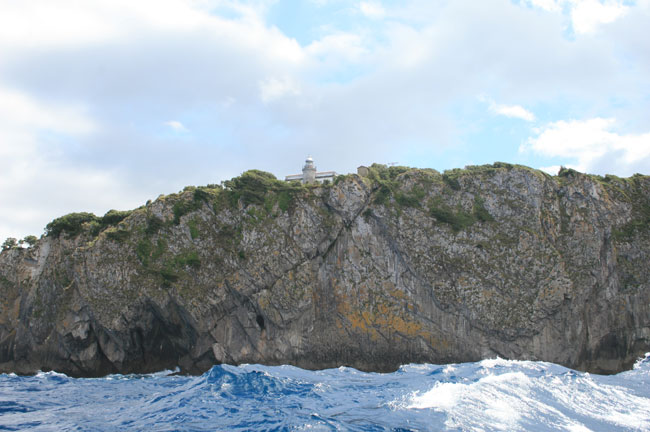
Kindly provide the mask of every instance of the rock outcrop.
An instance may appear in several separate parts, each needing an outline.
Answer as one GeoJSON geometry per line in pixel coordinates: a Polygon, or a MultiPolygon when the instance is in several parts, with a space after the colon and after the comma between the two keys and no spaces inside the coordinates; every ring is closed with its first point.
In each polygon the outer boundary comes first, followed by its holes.
{"type": "Polygon", "coordinates": [[[365,370],[388,371],[409,362],[440,363],[474,361],[488,357],[543,360],[598,373],[613,373],[627,368],[650,347],[650,177],[637,175],[627,179],[591,176],[564,169],[556,178],[526,167],[498,164],[444,172],[373,165],[368,178],[341,176],[333,184],[318,186],[287,185],[260,171],[250,171],[222,186],[190,187],[177,194],[163,196],[132,212],[112,212],[101,218],[86,214],[69,215],[48,224],[48,233],[32,247],[7,249],[0,254],[0,372],[32,373],[39,370],[55,370],[75,376],[97,376],[113,373],[149,372],[179,366],[184,373],[199,373],[218,363],[292,364],[305,368],[325,368],[346,365],[365,370]]]}

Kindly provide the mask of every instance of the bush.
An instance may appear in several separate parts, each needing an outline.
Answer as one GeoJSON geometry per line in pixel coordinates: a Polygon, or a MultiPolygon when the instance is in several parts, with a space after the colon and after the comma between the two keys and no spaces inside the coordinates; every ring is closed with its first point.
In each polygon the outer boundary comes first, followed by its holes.
{"type": "Polygon", "coordinates": [[[196,201],[203,201],[209,204],[213,199],[217,197],[221,189],[222,188],[216,185],[209,185],[205,187],[197,187],[194,191],[193,199],[196,201]]]}
{"type": "Polygon", "coordinates": [[[459,176],[458,172],[454,172],[457,170],[452,170],[451,173],[447,172],[444,173],[442,177],[444,182],[453,190],[458,191],[462,188],[461,187],[458,177],[459,176]]]}
{"type": "Polygon", "coordinates": [[[133,211],[126,211],[110,210],[101,218],[100,223],[104,228],[111,225],[116,225],[130,215],[133,211]]]}
{"type": "Polygon", "coordinates": [[[187,266],[194,268],[199,268],[201,264],[200,260],[196,251],[189,251],[180,254],[174,257],[174,267],[179,268],[183,268],[187,266]]]}
{"type": "Polygon", "coordinates": [[[6,239],[2,245],[2,251],[18,247],[18,243],[16,238],[10,237],[6,239]]]}
{"type": "Polygon", "coordinates": [[[277,193],[278,197],[278,206],[283,212],[287,212],[292,201],[293,197],[288,191],[284,190],[277,193]]]}
{"type": "Polygon", "coordinates": [[[147,239],[143,239],[137,244],[136,249],[136,254],[141,263],[146,267],[149,263],[149,259],[151,255],[153,248],[151,244],[147,239]]]}
{"type": "Polygon", "coordinates": [[[480,197],[476,197],[473,210],[476,217],[478,221],[485,222],[490,222],[495,221],[493,217],[484,206],[484,202],[480,197]]]}
{"type": "Polygon", "coordinates": [[[99,222],[100,218],[91,213],[83,212],[78,213],[71,213],[62,217],[55,219],[46,225],[46,235],[57,238],[63,233],[70,235],[78,235],[83,231],[82,224],[90,222],[99,222]]]}
{"type": "Polygon", "coordinates": [[[193,240],[199,237],[199,232],[196,219],[192,219],[187,223],[190,233],[191,237],[193,240]]]}
{"type": "Polygon", "coordinates": [[[27,235],[22,241],[28,245],[29,247],[33,247],[38,241],[38,239],[36,236],[32,235],[27,235]]]}
{"type": "Polygon", "coordinates": [[[395,196],[395,200],[400,206],[405,207],[420,207],[420,200],[416,196],[411,194],[397,193],[395,196]]]}
{"type": "Polygon", "coordinates": [[[389,186],[385,184],[381,184],[375,194],[374,203],[381,205],[385,205],[388,204],[392,192],[389,186]]]}
{"type": "Polygon", "coordinates": [[[252,204],[257,205],[263,205],[269,212],[276,201],[282,211],[287,211],[289,208],[295,193],[302,190],[302,184],[294,182],[285,182],[277,179],[273,174],[258,170],[250,170],[245,172],[240,176],[224,182],[227,200],[231,207],[235,207],[240,200],[244,206],[252,204]],[[272,198],[269,194],[273,194],[272,198]]]}
{"type": "Polygon", "coordinates": [[[179,277],[173,269],[169,267],[163,267],[160,272],[160,274],[164,282],[164,285],[168,285],[169,283],[177,281],[179,277]]]}
{"type": "Polygon", "coordinates": [[[121,243],[125,241],[130,235],[130,231],[127,230],[117,229],[112,228],[111,230],[106,233],[106,237],[111,240],[121,243]]]}
{"type": "Polygon", "coordinates": [[[472,225],[478,221],[485,222],[492,222],[494,219],[484,206],[483,201],[480,197],[476,197],[471,214],[459,206],[454,210],[439,200],[430,207],[430,214],[436,218],[439,222],[449,224],[454,232],[458,232],[472,225]]]}
{"type": "Polygon", "coordinates": [[[368,169],[369,172],[368,175],[369,178],[377,181],[386,180],[391,181],[396,179],[400,175],[412,169],[405,166],[393,166],[387,167],[386,165],[374,163],[368,169]]]}
{"type": "Polygon", "coordinates": [[[154,215],[152,215],[147,218],[147,225],[145,229],[145,233],[149,235],[153,235],[159,231],[164,227],[164,223],[161,219],[154,215]]]}
{"type": "Polygon", "coordinates": [[[174,219],[173,221],[175,225],[180,224],[180,220],[182,216],[196,210],[200,208],[202,204],[202,202],[198,200],[194,200],[190,201],[181,199],[175,203],[173,207],[174,219]]]}
{"type": "Polygon", "coordinates": [[[567,168],[563,166],[562,166],[559,171],[558,173],[558,177],[565,178],[573,178],[580,174],[579,172],[571,168],[567,168]]]}

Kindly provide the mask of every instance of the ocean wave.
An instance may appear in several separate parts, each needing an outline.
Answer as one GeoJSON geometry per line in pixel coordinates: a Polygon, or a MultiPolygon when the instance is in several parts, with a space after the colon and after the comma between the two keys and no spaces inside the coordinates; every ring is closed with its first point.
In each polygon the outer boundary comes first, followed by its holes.
{"type": "Polygon", "coordinates": [[[104,378],[76,379],[54,372],[42,372],[34,376],[0,375],[0,430],[93,430],[106,431],[129,430],[394,430],[399,431],[448,430],[482,430],[535,431],[560,430],[577,432],[607,430],[650,431],[650,356],[646,355],[629,371],[617,375],[603,376],[578,372],[551,363],[494,359],[449,365],[413,364],[401,366],[394,374],[365,373],[349,367],[310,371],[291,366],[217,365],[201,376],[180,376],[171,371],[142,375],[112,375],[104,378]]]}

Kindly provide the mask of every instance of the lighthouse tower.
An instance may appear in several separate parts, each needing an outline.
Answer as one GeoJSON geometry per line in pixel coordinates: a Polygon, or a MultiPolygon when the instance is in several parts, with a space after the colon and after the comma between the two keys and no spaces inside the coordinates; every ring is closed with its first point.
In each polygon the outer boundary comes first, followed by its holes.
{"type": "Polygon", "coordinates": [[[316,168],[314,165],[314,161],[310,155],[306,160],[302,170],[303,174],[302,182],[306,184],[311,184],[316,182],[316,168]]]}

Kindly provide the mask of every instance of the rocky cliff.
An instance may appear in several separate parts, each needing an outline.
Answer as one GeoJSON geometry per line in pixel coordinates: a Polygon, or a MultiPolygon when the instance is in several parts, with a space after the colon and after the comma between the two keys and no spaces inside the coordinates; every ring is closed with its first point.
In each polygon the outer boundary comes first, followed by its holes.
{"type": "Polygon", "coordinates": [[[0,254],[0,372],[28,373],[52,369],[75,376],[154,371],[179,366],[183,372],[198,373],[217,363],[291,364],[306,368],[325,368],[346,365],[365,370],[387,371],[409,362],[462,362],[497,356],[514,359],[545,360],[588,371],[607,373],[627,368],[650,347],[650,177],[638,175],[628,178],[590,176],[565,169],[556,178],[528,168],[500,163],[444,172],[373,165],[368,177],[340,176],[332,185],[306,186],[284,183],[261,171],[249,171],[221,186],[189,187],[177,194],[163,196],[131,212],[112,211],[103,217],[81,213],[64,216],[47,225],[47,234],[30,248],[10,248],[0,254]]]}

